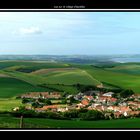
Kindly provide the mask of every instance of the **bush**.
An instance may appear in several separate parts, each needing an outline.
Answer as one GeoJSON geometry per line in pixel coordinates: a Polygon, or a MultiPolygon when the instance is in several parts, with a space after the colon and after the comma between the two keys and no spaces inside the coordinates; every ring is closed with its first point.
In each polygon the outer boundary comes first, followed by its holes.
{"type": "Polygon", "coordinates": [[[83,120],[98,120],[105,119],[103,113],[99,111],[95,110],[89,110],[88,112],[79,114],[79,117],[83,120]]]}
{"type": "Polygon", "coordinates": [[[78,110],[72,110],[70,111],[61,113],[63,114],[61,115],[65,118],[78,118],[78,114],[79,114],[78,110]]]}
{"type": "Polygon", "coordinates": [[[24,108],[26,107],[19,107],[21,108],[17,111],[11,113],[13,116],[18,117],[22,116],[27,117],[33,117],[37,116],[36,112],[33,110],[28,110],[24,108]]]}
{"type": "Polygon", "coordinates": [[[38,100],[40,103],[44,103],[46,105],[52,105],[52,102],[48,99],[39,98],[38,100]]]}
{"type": "Polygon", "coordinates": [[[134,94],[133,90],[129,89],[125,89],[127,90],[123,90],[120,94],[120,97],[125,98],[126,98],[134,94]]]}
{"type": "Polygon", "coordinates": [[[29,98],[23,98],[22,101],[23,104],[30,103],[35,101],[35,99],[29,98]]]}

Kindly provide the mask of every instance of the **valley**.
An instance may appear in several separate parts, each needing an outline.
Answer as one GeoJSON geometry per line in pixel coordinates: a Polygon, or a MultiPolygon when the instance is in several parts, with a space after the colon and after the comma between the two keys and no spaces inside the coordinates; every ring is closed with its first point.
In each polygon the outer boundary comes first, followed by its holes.
{"type": "MultiPolygon", "coordinates": [[[[111,62],[107,60],[103,62],[99,62],[98,59],[101,60],[100,56],[96,61],[91,59],[88,63],[80,63],[76,61],[73,64],[74,58],[71,60],[69,57],[69,61],[63,58],[63,61],[50,60],[44,59],[46,60],[21,60],[17,59],[3,60],[0,61],[0,118],[3,113],[5,114],[12,112],[13,109],[20,106],[26,106],[22,103],[22,99],[18,96],[32,92],[59,92],[62,96],[67,95],[71,95],[75,96],[79,93],[82,92],[81,89],[87,87],[93,87],[97,90],[108,92],[114,92],[120,94],[121,90],[125,90],[130,89],[136,94],[140,94],[140,63],[128,62],[127,63],[111,62]]],[[[83,127],[85,126],[81,123],[84,121],[79,121],[82,125],[80,126],[83,127]]],[[[53,103],[57,104],[57,102],[53,100],[53,103]]],[[[113,121],[119,121],[118,119],[113,121]]],[[[108,122],[110,120],[105,120],[108,122]]],[[[60,102],[62,100],[57,101],[60,102]]],[[[46,126],[42,126],[43,128],[46,126]]],[[[57,56],[54,57],[57,58],[57,56]]],[[[1,121],[0,124],[1,126],[1,121]]]]}

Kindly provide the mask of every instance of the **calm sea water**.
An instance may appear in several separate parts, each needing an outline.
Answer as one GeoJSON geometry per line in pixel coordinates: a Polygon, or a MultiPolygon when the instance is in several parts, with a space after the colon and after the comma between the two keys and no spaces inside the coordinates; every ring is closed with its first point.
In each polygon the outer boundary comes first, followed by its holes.
{"type": "Polygon", "coordinates": [[[113,58],[112,60],[116,62],[124,63],[129,62],[140,62],[140,57],[135,57],[137,58],[133,57],[135,58],[131,57],[129,58],[113,58]]]}

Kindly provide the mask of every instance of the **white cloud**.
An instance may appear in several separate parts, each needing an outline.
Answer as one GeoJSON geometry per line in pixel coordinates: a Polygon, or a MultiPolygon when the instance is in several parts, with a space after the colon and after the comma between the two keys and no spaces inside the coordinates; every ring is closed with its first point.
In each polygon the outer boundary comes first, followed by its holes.
{"type": "Polygon", "coordinates": [[[30,27],[28,28],[20,28],[19,31],[20,34],[39,34],[43,32],[37,27],[30,27]]]}

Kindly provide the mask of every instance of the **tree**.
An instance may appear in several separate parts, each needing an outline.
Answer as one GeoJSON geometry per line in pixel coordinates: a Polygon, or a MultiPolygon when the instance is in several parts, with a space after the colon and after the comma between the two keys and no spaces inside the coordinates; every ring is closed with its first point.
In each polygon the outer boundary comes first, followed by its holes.
{"type": "Polygon", "coordinates": [[[133,90],[129,89],[125,89],[127,90],[124,90],[120,93],[120,97],[126,98],[134,94],[133,90]]]}
{"type": "Polygon", "coordinates": [[[22,102],[24,104],[29,102],[29,100],[25,98],[24,98],[23,97],[22,102]]]}
{"type": "Polygon", "coordinates": [[[48,99],[39,98],[38,101],[38,102],[43,103],[46,105],[51,105],[53,103],[48,99]]]}
{"type": "Polygon", "coordinates": [[[37,102],[33,102],[32,105],[34,108],[40,107],[40,104],[37,102]]]}
{"type": "Polygon", "coordinates": [[[73,103],[77,103],[78,101],[73,98],[75,97],[71,96],[69,99],[71,104],[73,103]]]}
{"type": "Polygon", "coordinates": [[[114,98],[118,98],[119,97],[119,93],[115,93],[111,96],[114,98]]]}
{"type": "Polygon", "coordinates": [[[66,98],[65,100],[64,98],[61,102],[61,104],[66,104],[67,102],[66,98]]]}
{"type": "Polygon", "coordinates": [[[78,118],[78,114],[79,114],[78,110],[74,110],[76,109],[69,111],[68,112],[64,112],[62,113],[64,118],[78,118]]]}

